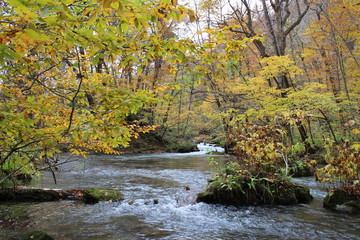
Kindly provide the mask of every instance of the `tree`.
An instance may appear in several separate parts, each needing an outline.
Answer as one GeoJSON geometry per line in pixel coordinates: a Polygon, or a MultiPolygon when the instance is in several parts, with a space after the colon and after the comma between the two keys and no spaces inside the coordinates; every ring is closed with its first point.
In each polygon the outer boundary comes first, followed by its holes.
{"type": "MultiPolygon", "coordinates": [[[[259,40],[253,41],[262,59],[271,56],[284,56],[287,54],[286,50],[287,42],[292,31],[299,25],[310,8],[310,4],[306,0],[302,1],[298,0],[294,2],[283,0],[268,1],[262,0],[260,9],[256,8],[256,11],[254,11],[248,0],[241,0],[242,6],[231,6],[233,11],[232,18],[237,23],[231,25],[227,22],[223,23],[229,26],[231,31],[238,34],[250,37],[265,35],[271,42],[267,45],[259,40]],[[254,16],[256,12],[258,16],[254,16]],[[260,26],[264,26],[264,28],[260,28],[260,26]]],[[[290,88],[294,88],[295,86],[286,75],[281,74],[268,79],[267,80],[270,87],[274,84],[279,89],[285,90],[290,88]]],[[[297,122],[297,128],[307,151],[311,151],[312,148],[308,140],[308,134],[305,127],[301,122],[297,122]]],[[[286,97],[286,91],[282,91],[281,97],[286,97]]],[[[287,131],[290,131],[289,126],[287,131]]]]}
{"type": "Polygon", "coordinates": [[[45,163],[52,167],[54,154],[59,152],[61,146],[67,148],[72,153],[84,155],[88,150],[97,152],[114,153],[117,146],[127,146],[131,137],[136,137],[138,133],[152,130],[155,126],[141,126],[134,122],[126,122],[126,116],[135,113],[146,104],[154,102],[154,95],[151,91],[123,87],[121,76],[127,71],[129,66],[142,66],[137,56],[146,55],[145,62],[160,52],[163,56],[168,49],[174,54],[178,53],[165,44],[168,43],[155,34],[147,33],[150,27],[173,18],[179,20],[192,12],[172,1],[144,2],[140,1],[128,2],[113,0],[60,0],[56,1],[44,0],[8,0],[1,4],[0,26],[1,30],[0,41],[1,70],[0,91],[0,144],[1,148],[0,165],[2,176],[1,182],[13,176],[34,173],[41,163],[45,163]],[[133,35],[142,36],[145,41],[134,40],[133,35]]]}
{"type": "MultiPolygon", "coordinates": [[[[359,5],[348,1],[330,1],[326,2],[320,1],[315,1],[316,5],[316,19],[310,26],[307,33],[307,40],[308,44],[304,50],[303,58],[307,72],[315,77],[316,81],[323,83],[327,85],[327,90],[332,93],[338,106],[338,113],[330,120],[334,123],[337,130],[337,134],[346,136],[350,134],[349,128],[344,127],[348,121],[356,119],[358,109],[359,95],[358,83],[359,69],[359,51],[357,46],[359,39],[358,29],[359,11],[359,5]],[[343,21],[338,21],[339,17],[343,21]]],[[[336,143],[338,139],[334,139],[336,143]]]]}

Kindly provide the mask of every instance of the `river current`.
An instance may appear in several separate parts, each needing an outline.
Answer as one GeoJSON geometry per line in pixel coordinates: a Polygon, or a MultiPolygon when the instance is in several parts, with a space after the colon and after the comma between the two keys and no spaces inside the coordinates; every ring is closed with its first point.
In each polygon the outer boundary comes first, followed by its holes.
{"type": "MultiPolygon", "coordinates": [[[[65,201],[38,203],[0,203],[0,239],[8,239],[13,236],[34,230],[44,231],[61,240],[174,239],[182,240],[187,239],[201,240],[206,239],[327,239],[360,239],[360,216],[329,211],[322,207],[322,200],[326,193],[322,185],[317,183],[311,178],[299,178],[293,180],[310,188],[314,199],[311,203],[292,206],[262,206],[240,207],[213,205],[202,203],[191,203],[197,193],[204,189],[216,166],[209,165],[209,161],[217,160],[221,162],[227,160],[225,156],[209,156],[201,152],[178,154],[165,153],[161,154],[99,155],[90,155],[87,159],[72,157],[70,162],[62,165],[56,173],[57,184],[54,184],[51,172],[44,172],[43,177],[32,185],[38,187],[69,189],[76,188],[94,187],[121,190],[124,194],[125,200],[120,202],[103,202],[92,205],[87,205],[74,201],[65,201]]],[[[59,157],[63,160],[68,159],[70,155],[64,154],[59,157]]]]}

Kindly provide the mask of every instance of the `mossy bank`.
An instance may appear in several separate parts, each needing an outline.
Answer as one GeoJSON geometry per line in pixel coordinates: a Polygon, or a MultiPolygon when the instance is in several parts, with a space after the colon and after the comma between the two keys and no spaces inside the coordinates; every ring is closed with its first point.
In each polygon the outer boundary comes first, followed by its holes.
{"type": "Polygon", "coordinates": [[[28,202],[44,202],[48,201],[69,200],[78,200],[90,204],[96,203],[102,201],[111,201],[113,202],[123,200],[123,195],[120,191],[116,190],[102,189],[97,188],[75,189],[69,189],[65,190],[57,189],[48,189],[26,188],[19,187],[17,188],[12,188],[0,189],[0,201],[28,202]]]}

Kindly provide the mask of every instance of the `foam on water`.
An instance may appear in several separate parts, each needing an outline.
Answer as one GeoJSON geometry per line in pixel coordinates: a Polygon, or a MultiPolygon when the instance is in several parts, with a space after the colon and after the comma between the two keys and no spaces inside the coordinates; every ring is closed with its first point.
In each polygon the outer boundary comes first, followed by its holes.
{"type": "Polygon", "coordinates": [[[198,150],[199,148],[200,153],[216,152],[220,152],[221,153],[225,152],[225,149],[221,147],[219,147],[214,144],[203,143],[199,143],[197,146],[198,150]]]}

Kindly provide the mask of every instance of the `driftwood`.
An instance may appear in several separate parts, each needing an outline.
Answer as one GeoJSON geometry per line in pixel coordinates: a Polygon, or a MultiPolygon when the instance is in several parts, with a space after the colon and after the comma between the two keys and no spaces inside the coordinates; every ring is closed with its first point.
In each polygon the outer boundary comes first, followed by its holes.
{"type": "Polygon", "coordinates": [[[122,193],[118,191],[114,190],[100,189],[95,188],[79,189],[70,189],[66,190],[58,189],[42,189],[34,188],[19,187],[15,188],[10,188],[0,189],[0,201],[30,202],[43,202],[47,201],[70,200],[77,200],[82,201],[86,203],[96,203],[100,201],[116,201],[123,200],[122,193]]]}

